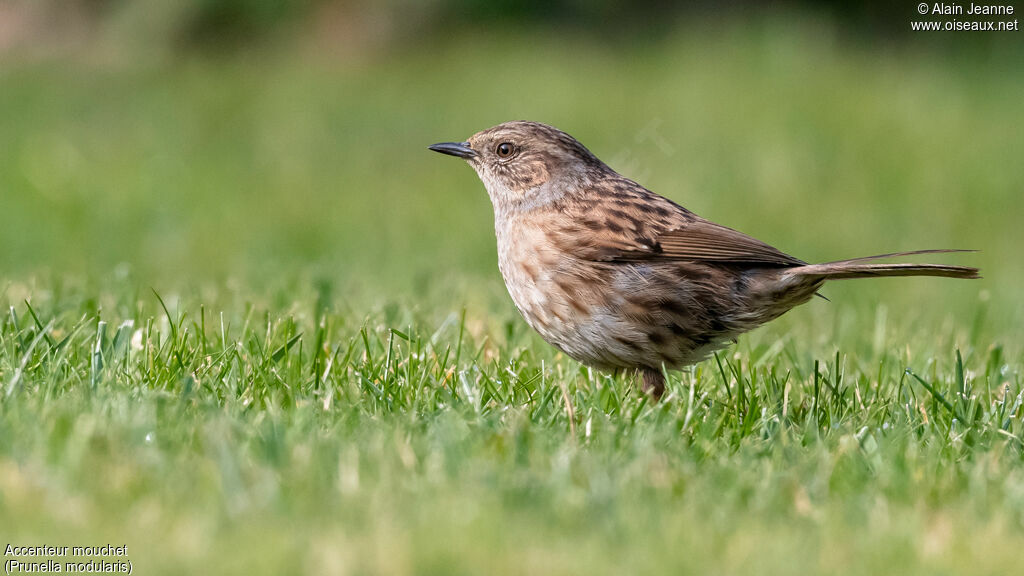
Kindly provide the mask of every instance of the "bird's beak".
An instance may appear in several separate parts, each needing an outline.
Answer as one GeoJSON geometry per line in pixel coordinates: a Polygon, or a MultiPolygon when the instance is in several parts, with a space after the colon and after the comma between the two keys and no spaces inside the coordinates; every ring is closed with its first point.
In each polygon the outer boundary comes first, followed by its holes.
{"type": "Polygon", "coordinates": [[[459,157],[467,159],[477,157],[478,153],[470,147],[469,142],[444,142],[429,146],[429,149],[440,153],[459,157]]]}

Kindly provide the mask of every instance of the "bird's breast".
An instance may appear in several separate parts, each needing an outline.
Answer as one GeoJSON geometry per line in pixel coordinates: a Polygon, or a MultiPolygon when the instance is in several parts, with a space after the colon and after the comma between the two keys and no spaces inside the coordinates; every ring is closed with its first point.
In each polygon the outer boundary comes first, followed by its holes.
{"type": "Polygon", "coordinates": [[[550,291],[553,273],[560,265],[560,255],[554,252],[543,231],[533,228],[516,226],[514,222],[503,226],[499,223],[496,227],[499,262],[499,267],[509,293],[516,306],[530,325],[543,335],[554,326],[555,321],[563,322],[569,319],[559,312],[564,299],[550,291]]]}
{"type": "Polygon", "coordinates": [[[503,229],[499,226],[497,232],[500,269],[508,291],[515,305],[529,325],[548,342],[575,359],[599,367],[617,367],[626,364],[614,345],[608,346],[606,324],[615,320],[608,312],[615,306],[608,300],[616,295],[609,285],[615,279],[607,271],[591,262],[582,261],[558,249],[543,230],[537,228],[509,226],[503,229]]]}

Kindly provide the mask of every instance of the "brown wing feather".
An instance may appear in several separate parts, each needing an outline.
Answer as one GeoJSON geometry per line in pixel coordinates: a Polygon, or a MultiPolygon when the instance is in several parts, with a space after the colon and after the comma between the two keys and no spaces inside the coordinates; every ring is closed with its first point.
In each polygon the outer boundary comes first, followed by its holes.
{"type": "Polygon", "coordinates": [[[752,264],[760,264],[772,266],[800,266],[806,263],[763,242],[735,230],[701,219],[683,224],[678,228],[666,230],[653,238],[657,243],[653,250],[635,250],[625,252],[617,259],[621,260],[650,259],[664,259],[690,261],[707,261],[752,264]]]}
{"type": "Polygon", "coordinates": [[[602,189],[598,195],[592,188],[585,201],[565,207],[559,214],[560,224],[548,228],[562,231],[556,237],[563,249],[584,259],[611,262],[636,262],[657,260],[700,261],[787,267],[802,265],[806,263],[746,234],[709,221],[627,179],[619,177],[607,180],[594,187],[602,189]]]}

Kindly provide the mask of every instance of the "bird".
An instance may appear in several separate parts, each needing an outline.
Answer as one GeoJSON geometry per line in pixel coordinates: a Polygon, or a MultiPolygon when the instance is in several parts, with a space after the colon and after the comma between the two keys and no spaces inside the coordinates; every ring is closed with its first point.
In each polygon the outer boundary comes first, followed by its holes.
{"type": "Polygon", "coordinates": [[[485,186],[493,208],[499,268],[511,299],[527,323],[547,342],[580,363],[605,371],[630,371],[639,376],[641,390],[658,402],[665,390],[665,371],[684,369],[736,341],[737,337],[810,300],[828,280],[904,276],[932,276],[970,279],[980,277],[978,268],[935,264],[882,263],[879,259],[964,250],[921,250],[810,264],[741,232],[703,218],[613,170],[568,133],[543,123],[512,120],[482,131],[461,142],[440,142],[428,149],[467,160],[485,186]]]}

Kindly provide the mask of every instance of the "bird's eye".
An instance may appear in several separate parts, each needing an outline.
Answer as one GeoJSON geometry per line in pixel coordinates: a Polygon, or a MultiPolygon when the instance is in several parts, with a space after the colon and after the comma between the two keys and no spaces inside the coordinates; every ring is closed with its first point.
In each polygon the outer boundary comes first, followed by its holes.
{"type": "Polygon", "coordinates": [[[514,151],[514,147],[511,143],[503,142],[496,147],[496,154],[501,158],[507,158],[511,156],[514,151]]]}

